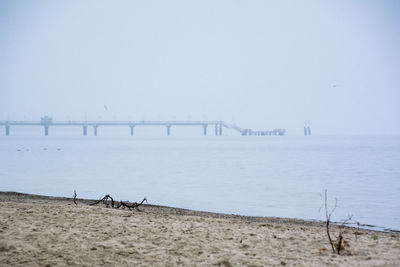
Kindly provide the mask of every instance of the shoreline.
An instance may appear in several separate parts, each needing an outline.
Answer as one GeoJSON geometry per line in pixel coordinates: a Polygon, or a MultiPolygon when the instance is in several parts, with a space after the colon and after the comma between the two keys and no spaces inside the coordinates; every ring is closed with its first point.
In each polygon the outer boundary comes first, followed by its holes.
{"type": "MultiPolygon", "coordinates": [[[[246,215],[222,213],[189,209],[145,203],[142,207],[157,209],[174,214],[185,215],[202,216],[206,215],[215,218],[239,218],[247,220],[260,222],[291,223],[302,225],[326,226],[326,221],[310,219],[304,219],[284,217],[256,216],[250,216],[246,215]]],[[[11,199],[28,199],[73,202],[73,197],[63,197],[51,196],[11,191],[0,191],[0,202],[3,198],[7,197],[11,199]]],[[[366,224],[360,224],[359,230],[360,229],[379,232],[400,233],[400,230],[393,229],[381,226],[366,224]]],[[[99,199],[76,198],[77,201],[84,204],[91,204],[99,200],[99,199]]],[[[357,228],[355,224],[345,224],[345,228],[357,228]]],[[[336,227],[342,222],[331,221],[332,227],[336,227]]],[[[132,203],[128,201],[127,203],[132,203]]]]}
{"type": "MultiPolygon", "coordinates": [[[[87,205],[98,200],[77,199],[78,206],[73,203],[73,198],[45,196],[12,192],[0,192],[0,261],[1,265],[125,265],[156,266],[173,265],[208,265],[231,266],[254,265],[258,266],[303,265],[311,266],[334,265],[393,266],[400,261],[400,232],[385,232],[345,227],[343,233],[347,244],[341,255],[333,254],[327,236],[324,222],[272,217],[255,217],[199,211],[146,204],[139,207],[141,211],[124,209],[107,208],[102,204],[93,206],[87,205]]],[[[335,239],[338,235],[339,227],[333,224],[329,230],[335,239]]]]}
{"type": "MultiPolygon", "coordinates": [[[[322,221],[302,219],[282,217],[255,216],[251,216],[236,214],[232,214],[213,212],[196,210],[160,205],[144,203],[141,207],[147,210],[158,210],[167,213],[179,215],[202,216],[209,216],[215,218],[221,218],[228,219],[239,218],[250,221],[259,222],[266,222],[293,223],[301,225],[310,225],[321,226],[326,223],[322,221]]],[[[0,201],[5,199],[16,200],[30,199],[31,200],[56,201],[61,201],[71,203],[73,203],[73,197],[62,197],[41,195],[37,194],[23,193],[11,191],[0,191],[0,201]]],[[[88,205],[100,200],[96,199],[76,198],[76,202],[88,205]]],[[[126,203],[131,203],[133,202],[126,201],[126,203]]],[[[345,227],[351,227],[350,225],[345,227]]]]}

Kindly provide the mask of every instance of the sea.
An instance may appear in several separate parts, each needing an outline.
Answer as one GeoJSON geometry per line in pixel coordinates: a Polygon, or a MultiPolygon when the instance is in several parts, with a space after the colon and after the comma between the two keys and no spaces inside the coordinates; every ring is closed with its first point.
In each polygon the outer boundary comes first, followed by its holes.
{"type": "Polygon", "coordinates": [[[195,134],[178,134],[167,137],[163,129],[151,134],[140,132],[131,137],[128,129],[108,130],[96,137],[91,134],[85,137],[76,129],[50,131],[50,135],[45,137],[41,129],[30,130],[14,127],[8,138],[2,131],[0,138],[0,191],[12,191],[52,196],[72,197],[75,189],[79,198],[100,199],[108,193],[117,200],[140,201],[146,196],[148,203],[196,210],[254,216],[283,217],[325,221],[325,192],[327,192],[327,204],[329,210],[337,206],[332,215],[332,221],[338,222],[352,216],[352,223],[358,222],[365,227],[387,231],[400,231],[400,137],[392,136],[241,136],[234,134],[219,136],[202,136],[202,128],[195,134]]]}

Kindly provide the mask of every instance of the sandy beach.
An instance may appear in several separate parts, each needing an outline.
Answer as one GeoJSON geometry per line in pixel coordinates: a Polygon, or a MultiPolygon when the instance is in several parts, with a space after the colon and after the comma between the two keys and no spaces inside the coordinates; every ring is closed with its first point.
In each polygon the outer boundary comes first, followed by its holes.
{"type": "MultiPolygon", "coordinates": [[[[281,218],[251,217],[219,214],[150,205],[141,205],[140,210],[114,209],[101,204],[94,206],[88,206],[94,201],[78,199],[76,206],[70,198],[60,198],[14,193],[0,192],[0,266],[63,266],[67,265],[98,266],[173,266],[177,265],[202,266],[326,266],[398,266],[400,262],[400,233],[389,233],[347,228],[344,231],[345,248],[341,255],[333,254],[325,232],[324,223],[281,218]]],[[[332,234],[336,239],[339,228],[332,226],[332,234]]]]}

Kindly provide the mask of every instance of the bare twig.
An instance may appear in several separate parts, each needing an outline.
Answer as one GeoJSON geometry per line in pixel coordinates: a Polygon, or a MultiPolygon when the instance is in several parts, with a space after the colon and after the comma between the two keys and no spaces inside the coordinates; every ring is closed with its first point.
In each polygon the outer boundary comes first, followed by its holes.
{"type": "Polygon", "coordinates": [[[328,238],[333,252],[334,253],[336,252],[335,249],[333,242],[331,238],[329,230],[329,226],[331,218],[332,213],[334,212],[337,206],[337,200],[335,197],[335,204],[331,212],[328,211],[327,200],[327,189],[325,189],[325,203],[326,221],[326,229],[328,238]]]}
{"type": "Polygon", "coordinates": [[[334,211],[336,210],[337,206],[337,200],[335,197],[335,202],[334,206],[331,211],[328,210],[328,206],[327,202],[328,202],[327,190],[325,188],[325,202],[326,226],[326,230],[327,234],[332,250],[333,253],[341,254],[339,253],[346,247],[344,246],[349,246],[347,241],[344,240],[343,235],[344,232],[343,229],[347,223],[348,224],[351,221],[353,216],[352,215],[348,215],[348,217],[342,221],[342,222],[339,226],[340,232],[339,230],[339,235],[336,243],[333,242],[330,233],[329,228],[331,220],[331,217],[334,211]],[[346,245],[341,245],[343,243],[346,245]]]}
{"type": "Polygon", "coordinates": [[[337,247],[337,254],[340,254],[341,246],[342,248],[342,243],[343,239],[342,232],[340,232],[339,237],[339,239],[337,247]]]}
{"type": "Polygon", "coordinates": [[[77,205],[76,198],[77,197],[76,190],[74,190],[74,197],[73,201],[75,204],[76,205],[77,205]]]}
{"type": "Polygon", "coordinates": [[[346,245],[346,241],[344,241],[343,235],[344,232],[343,229],[345,226],[347,224],[352,220],[353,216],[354,215],[349,214],[347,218],[343,220],[341,225],[339,226],[340,232],[339,230],[339,235],[336,250],[338,255],[339,254],[340,254],[341,249],[342,251],[342,247],[344,250],[344,246],[342,246],[342,242],[343,240],[346,245]]]}
{"type": "Polygon", "coordinates": [[[357,230],[358,231],[354,232],[356,240],[358,239],[359,232],[360,226],[360,222],[357,221],[356,223],[357,225],[357,230]]]}

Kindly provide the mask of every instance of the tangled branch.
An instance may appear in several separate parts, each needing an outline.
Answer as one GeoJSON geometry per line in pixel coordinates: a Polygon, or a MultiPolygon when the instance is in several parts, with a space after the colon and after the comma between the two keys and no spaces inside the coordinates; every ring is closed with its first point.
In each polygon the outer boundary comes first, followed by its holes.
{"type": "Polygon", "coordinates": [[[124,202],[122,201],[118,202],[114,201],[114,199],[108,194],[101,199],[93,203],[89,204],[90,205],[96,205],[100,203],[102,203],[108,207],[110,204],[110,200],[111,202],[111,207],[114,208],[118,209],[122,207],[123,208],[134,209],[138,209],[138,207],[142,205],[145,201],[147,204],[147,199],[145,198],[139,203],[135,202],[131,204],[128,202],[124,202]]]}

